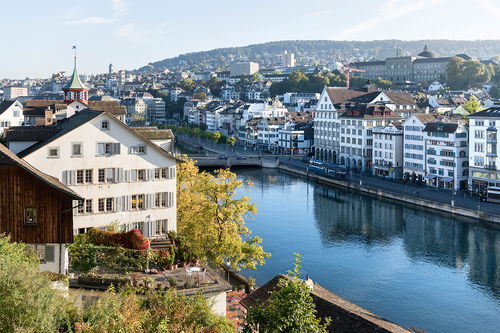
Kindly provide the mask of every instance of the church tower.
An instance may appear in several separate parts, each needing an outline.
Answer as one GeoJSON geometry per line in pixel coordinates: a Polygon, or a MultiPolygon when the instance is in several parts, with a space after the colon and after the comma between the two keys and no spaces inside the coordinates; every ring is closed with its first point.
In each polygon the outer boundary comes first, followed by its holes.
{"type": "Polygon", "coordinates": [[[88,105],[88,88],[84,85],[79,76],[77,72],[77,62],[76,53],[75,51],[74,62],[74,66],[73,73],[69,82],[63,89],[65,96],[64,103],[69,104],[75,101],[80,101],[88,105]]]}

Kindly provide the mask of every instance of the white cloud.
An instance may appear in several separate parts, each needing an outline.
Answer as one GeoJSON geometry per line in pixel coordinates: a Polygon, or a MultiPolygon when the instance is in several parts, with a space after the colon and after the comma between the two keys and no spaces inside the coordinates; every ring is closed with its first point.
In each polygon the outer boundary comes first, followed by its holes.
{"type": "Polygon", "coordinates": [[[497,3],[497,5],[491,4],[493,3],[489,0],[476,0],[486,11],[494,16],[498,19],[500,19],[500,7],[497,3]]]}
{"type": "Polygon", "coordinates": [[[111,0],[112,7],[113,9],[112,13],[110,17],[96,16],[90,16],[79,19],[68,20],[64,23],[68,24],[79,25],[102,24],[105,24],[115,22],[127,9],[127,3],[123,0],[111,0]]]}
{"type": "Polygon", "coordinates": [[[139,29],[135,23],[128,23],[119,27],[119,28],[116,32],[118,36],[127,40],[131,42],[148,42],[152,41],[151,34],[150,32],[142,29],[139,29]]]}
{"type": "Polygon", "coordinates": [[[344,30],[339,33],[335,38],[341,40],[346,39],[357,33],[366,31],[375,26],[381,24],[386,24],[392,20],[405,16],[420,10],[435,6],[447,0],[389,0],[378,8],[377,13],[373,13],[373,18],[364,21],[358,24],[344,30]]]}

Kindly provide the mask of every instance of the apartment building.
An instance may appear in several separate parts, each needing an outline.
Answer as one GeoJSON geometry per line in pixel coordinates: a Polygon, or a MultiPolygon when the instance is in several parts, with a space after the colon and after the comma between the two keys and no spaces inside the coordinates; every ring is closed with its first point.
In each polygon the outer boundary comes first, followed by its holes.
{"type": "Polygon", "coordinates": [[[176,190],[176,159],[166,151],[126,125],[108,112],[84,110],[51,126],[40,126],[11,128],[6,131],[6,139],[11,150],[24,160],[43,172],[56,178],[84,199],[83,205],[75,210],[74,224],[75,232],[81,233],[92,227],[102,227],[116,221],[126,229],[139,228],[148,238],[163,235],[169,230],[176,230],[175,194],[176,190]]]}
{"type": "Polygon", "coordinates": [[[402,122],[392,122],[385,126],[376,126],[372,128],[373,138],[373,155],[372,159],[373,163],[373,167],[372,171],[373,175],[395,179],[401,179],[403,174],[403,127],[402,122]]]}
{"type": "Polygon", "coordinates": [[[477,193],[483,191],[489,186],[500,186],[500,158],[497,151],[498,133],[498,129],[500,126],[500,105],[496,104],[485,110],[476,113],[469,116],[469,167],[470,171],[469,178],[469,189],[477,193]]]}
{"type": "Polygon", "coordinates": [[[448,121],[439,121],[427,123],[423,130],[426,149],[426,179],[428,185],[452,190],[467,189],[468,175],[469,171],[468,166],[468,130],[465,120],[450,120],[448,121]]]}

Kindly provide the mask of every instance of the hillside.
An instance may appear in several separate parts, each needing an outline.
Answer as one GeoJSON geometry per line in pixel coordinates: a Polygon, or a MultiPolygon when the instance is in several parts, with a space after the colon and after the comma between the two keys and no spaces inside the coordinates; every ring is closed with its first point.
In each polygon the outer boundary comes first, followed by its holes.
{"type": "Polygon", "coordinates": [[[297,40],[293,41],[280,41],[237,47],[223,48],[206,51],[189,53],[166,59],[152,63],[139,69],[139,71],[145,71],[153,67],[157,70],[167,68],[171,70],[184,69],[196,69],[200,70],[219,67],[226,68],[231,62],[248,60],[258,62],[262,67],[280,63],[281,59],[280,55],[284,51],[294,52],[297,60],[297,64],[326,64],[337,61],[383,59],[396,55],[398,48],[401,55],[415,55],[422,51],[425,44],[438,56],[447,56],[464,53],[476,58],[487,59],[500,55],[500,40],[469,41],[447,40],[428,40],[412,41],[390,40],[360,41],[297,40]]]}

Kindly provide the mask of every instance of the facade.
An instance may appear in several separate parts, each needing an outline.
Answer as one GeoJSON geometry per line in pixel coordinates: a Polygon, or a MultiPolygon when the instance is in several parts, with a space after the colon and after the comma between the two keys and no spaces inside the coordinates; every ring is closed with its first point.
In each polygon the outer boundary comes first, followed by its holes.
{"type": "Polygon", "coordinates": [[[395,179],[401,179],[403,174],[403,127],[401,122],[393,122],[385,126],[377,126],[372,128],[373,138],[373,155],[372,159],[373,163],[373,167],[372,171],[373,175],[395,179]]]}
{"type": "Polygon", "coordinates": [[[7,131],[6,139],[11,150],[24,148],[21,152],[14,151],[20,157],[43,172],[54,177],[85,199],[83,206],[79,208],[74,218],[74,227],[76,232],[81,233],[92,227],[103,227],[115,221],[122,225],[125,229],[138,228],[148,237],[161,236],[169,230],[176,230],[175,187],[176,159],[165,150],[161,148],[108,113],[104,112],[85,110],[52,126],[43,126],[12,128],[7,131]],[[33,138],[31,142],[18,142],[23,138],[33,138]],[[45,130],[49,133],[42,135],[45,130]]]}
{"type": "Polygon", "coordinates": [[[147,110],[147,120],[150,122],[164,123],[166,119],[166,107],[165,103],[162,98],[147,98],[149,99],[144,99],[145,104],[146,102],[147,110]]]}
{"type": "Polygon", "coordinates": [[[11,236],[12,241],[28,243],[33,248],[39,257],[41,270],[67,274],[68,268],[68,257],[66,246],[73,241],[73,213],[74,203],[82,198],[55,178],[43,173],[18,157],[4,146],[0,144],[0,202],[0,232],[11,236]]]}
{"type": "Polygon", "coordinates": [[[296,63],[294,53],[289,53],[288,51],[284,51],[283,55],[282,56],[282,66],[287,67],[295,67],[296,65],[296,63]]]}
{"type": "Polygon", "coordinates": [[[425,134],[426,150],[426,177],[428,185],[452,190],[467,189],[468,175],[469,171],[468,166],[468,131],[465,121],[458,120],[453,122],[449,121],[444,122],[442,121],[428,123],[423,130],[425,134]]]}
{"type": "Polygon", "coordinates": [[[238,63],[235,63],[230,65],[230,75],[231,77],[235,77],[243,75],[251,75],[258,72],[259,70],[259,64],[254,62],[242,62],[238,63]]]}
{"type": "Polygon", "coordinates": [[[470,171],[469,178],[469,189],[476,193],[484,191],[489,186],[500,186],[500,158],[497,151],[498,129],[500,126],[500,105],[495,105],[487,109],[476,113],[469,116],[469,167],[470,171]]]}
{"type": "MultiPolygon", "coordinates": [[[[447,66],[451,57],[437,57],[425,46],[423,51],[416,56],[401,56],[389,58],[382,60],[362,62],[356,62],[352,64],[352,67],[366,71],[364,72],[355,72],[351,75],[363,77],[370,80],[380,78],[391,81],[395,83],[418,82],[431,82],[435,81],[446,82],[447,78],[447,66]]],[[[466,55],[456,55],[465,59],[471,59],[466,55]]]]}
{"type": "Polygon", "coordinates": [[[28,89],[27,87],[9,86],[11,87],[6,87],[2,88],[4,93],[3,94],[3,98],[7,100],[16,99],[19,97],[28,96],[28,89]]]}
{"type": "Polygon", "coordinates": [[[300,154],[309,154],[312,146],[313,136],[312,120],[308,121],[297,122],[293,120],[289,120],[284,124],[283,128],[278,131],[279,139],[278,145],[281,152],[285,154],[295,155],[300,154]]]}
{"type": "Polygon", "coordinates": [[[0,103],[0,136],[2,135],[5,129],[11,126],[20,126],[24,123],[23,106],[19,101],[15,100],[5,100],[0,103]]]}
{"type": "Polygon", "coordinates": [[[426,181],[425,177],[427,168],[426,153],[426,142],[424,138],[425,134],[423,131],[427,123],[439,120],[436,115],[422,114],[416,114],[405,120],[403,124],[404,135],[403,144],[403,174],[405,179],[414,182],[418,182],[422,183],[426,181]]]}
{"type": "Polygon", "coordinates": [[[133,121],[134,121],[134,116],[145,117],[147,114],[147,105],[145,101],[143,99],[139,98],[126,98],[122,101],[122,105],[125,106],[126,110],[126,122],[129,123],[133,121]]]}
{"type": "Polygon", "coordinates": [[[372,169],[373,147],[373,127],[386,126],[391,122],[402,119],[385,105],[376,105],[358,104],[350,107],[339,117],[340,121],[339,163],[351,169],[365,171],[372,169]]]}

